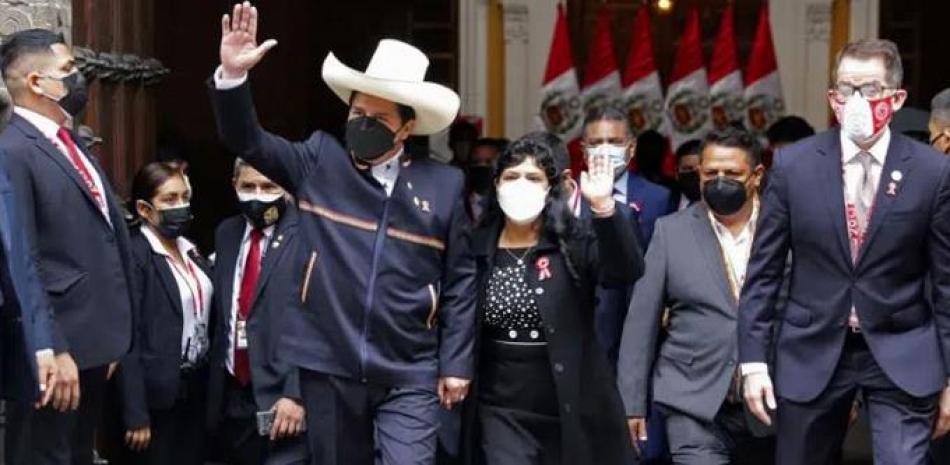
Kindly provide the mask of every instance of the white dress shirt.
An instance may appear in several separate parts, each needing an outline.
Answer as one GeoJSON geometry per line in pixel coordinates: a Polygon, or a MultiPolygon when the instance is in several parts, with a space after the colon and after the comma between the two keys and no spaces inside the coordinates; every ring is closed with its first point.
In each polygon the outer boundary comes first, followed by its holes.
{"type": "MultiPolygon", "coordinates": [[[[15,106],[13,112],[26,120],[39,130],[63,155],[70,164],[73,164],[67,148],[59,138],[58,133],[61,127],[59,124],[45,116],[23,107],[15,106]]],[[[92,179],[92,181],[98,191],[104,196],[106,191],[102,180],[98,172],[91,163],[81,147],[77,147],[79,158],[92,179]]],[[[100,206],[100,210],[106,219],[111,224],[107,202],[103,202],[100,206]]]]}
{"type": "Polygon", "coordinates": [[[191,363],[199,361],[209,350],[208,325],[213,293],[213,285],[211,280],[191,258],[188,254],[196,249],[195,245],[183,237],[177,237],[176,246],[181,257],[185,261],[185,266],[181,265],[172,258],[155,232],[150,227],[142,225],[140,229],[154,253],[164,256],[172,272],[179,290],[183,320],[183,328],[181,338],[181,352],[184,360],[191,363]]]}
{"type": "MultiPolygon", "coordinates": [[[[239,310],[239,300],[241,289],[241,283],[243,278],[243,274],[251,244],[251,232],[253,227],[248,223],[246,223],[236,263],[232,285],[232,292],[230,309],[230,322],[228,334],[229,345],[226,367],[231,374],[234,375],[234,357],[236,338],[237,321],[239,310]]],[[[275,230],[276,226],[272,225],[262,230],[261,244],[260,245],[261,264],[263,267],[263,261],[275,230]]]]}
{"type": "MultiPolygon", "coordinates": [[[[398,177],[400,165],[399,161],[404,149],[401,147],[398,153],[386,162],[378,165],[374,165],[371,169],[373,177],[381,184],[386,192],[387,196],[391,196],[393,190],[398,177]]],[[[220,65],[213,74],[216,89],[221,90],[229,90],[237,87],[245,83],[249,77],[246,74],[239,78],[229,79],[223,77],[223,70],[220,65]]]]}
{"type": "Polygon", "coordinates": [[[733,234],[728,227],[719,222],[711,212],[707,212],[714,231],[717,237],[724,260],[730,286],[734,296],[737,300],[745,279],[747,267],[750,256],[759,209],[759,201],[754,198],[752,212],[750,218],[737,235],[733,234]]]}

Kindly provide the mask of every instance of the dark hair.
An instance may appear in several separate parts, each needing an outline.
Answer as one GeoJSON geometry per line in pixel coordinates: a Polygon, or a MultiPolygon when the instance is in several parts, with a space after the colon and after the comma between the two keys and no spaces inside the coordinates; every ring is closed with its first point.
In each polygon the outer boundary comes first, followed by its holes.
{"type": "Polygon", "coordinates": [[[133,178],[132,185],[130,211],[136,211],[135,204],[140,200],[151,203],[151,199],[156,195],[160,187],[167,181],[176,176],[180,176],[184,177],[187,169],[187,163],[180,160],[174,160],[172,161],[159,161],[148,163],[139,170],[133,178]]]}
{"type": "Polygon", "coordinates": [[[700,154],[701,160],[706,148],[713,145],[723,147],[734,148],[743,150],[746,154],[750,165],[753,169],[762,163],[762,157],[763,149],[757,138],[746,130],[733,127],[726,127],[726,128],[710,132],[705,138],[702,144],[700,154]]]}
{"type": "Polygon", "coordinates": [[[496,150],[500,153],[506,149],[508,143],[505,139],[491,138],[486,138],[479,138],[472,144],[472,150],[479,147],[488,147],[492,148],[496,150]]]}
{"type": "Polygon", "coordinates": [[[595,106],[588,110],[584,119],[583,126],[586,129],[588,125],[596,122],[603,121],[622,122],[628,137],[632,136],[633,133],[630,128],[627,116],[620,110],[610,105],[602,105],[600,106],[595,106]]]}
{"type": "Polygon", "coordinates": [[[881,59],[886,71],[886,85],[893,87],[901,87],[903,76],[903,68],[900,53],[896,44],[890,40],[882,39],[864,39],[847,43],[837,56],[834,71],[835,80],[843,58],[849,58],[862,60],[881,59]]]}
{"type": "Polygon", "coordinates": [[[571,158],[567,147],[559,136],[549,131],[535,131],[527,134],[520,139],[531,140],[537,143],[544,145],[548,148],[552,155],[555,167],[559,174],[571,168],[571,158]]]}
{"type": "Polygon", "coordinates": [[[449,144],[463,140],[469,140],[473,141],[479,138],[479,132],[477,127],[469,121],[463,119],[459,119],[452,123],[449,129],[449,144]]]}
{"type": "Polygon", "coordinates": [[[504,214],[501,210],[497,198],[497,184],[502,174],[506,169],[519,165],[531,158],[546,176],[550,189],[542,215],[543,220],[541,234],[557,242],[575,284],[580,284],[580,278],[567,241],[581,237],[583,231],[577,226],[577,222],[569,205],[562,181],[562,170],[557,166],[553,150],[545,143],[538,140],[540,134],[546,134],[539,131],[522,137],[513,142],[499,158],[495,169],[494,180],[490,193],[489,209],[485,216],[487,224],[496,221],[504,221],[504,214]]]}
{"type": "MultiPolygon", "coordinates": [[[[403,124],[416,119],[416,113],[414,109],[410,106],[402,104],[397,102],[393,102],[397,108],[397,113],[401,120],[403,124]]],[[[359,92],[357,91],[352,91],[349,100],[349,104],[352,106],[353,101],[359,92]]]]}
{"type": "Polygon", "coordinates": [[[811,136],[815,134],[815,130],[807,121],[800,117],[796,116],[785,116],[774,122],[766,131],[766,135],[770,145],[774,145],[784,143],[793,143],[811,136]]]}
{"type": "Polygon", "coordinates": [[[950,124],[950,88],[947,88],[935,95],[931,101],[931,119],[939,121],[944,124],[950,124]]]}
{"type": "Polygon", "coordinates": [[[675,154],[677,161],[681,160],[683,157],[691,155],[699,155],[701,151],[702,145],[702,141],[698,139],[691,139],[681,144],[676,150],[675,154]]]}
{"type": "Polygon", "coordinates": [[[51,47],[56,44],[65,44],[64,36],[60,33],[56,33],[45,29],[29,29],[16,32],[8,37],[0,48],[0,71],[7,80],[9,72],[22,58],[32,55],[45,54],[52,54],[51,47]]]}
{"type": "Polygon", "coordinates": [[[668,142],[667,138],[655,130],[646,130],[637,137],[636,154],[636,160],[639,171],[646,175],[662,175],[662,170],[663,162],[667,152],[668,142]]]}

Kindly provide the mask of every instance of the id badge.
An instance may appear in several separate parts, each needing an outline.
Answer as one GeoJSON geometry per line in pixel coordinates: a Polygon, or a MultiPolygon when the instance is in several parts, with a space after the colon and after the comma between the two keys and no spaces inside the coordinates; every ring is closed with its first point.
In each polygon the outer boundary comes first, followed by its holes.
{"type": "Polygon", "coordinates": [[[238,319],[236,323],[236,345],[238,349],[247,349],[248,345],[246,322],[247,321],[238,319]]]}

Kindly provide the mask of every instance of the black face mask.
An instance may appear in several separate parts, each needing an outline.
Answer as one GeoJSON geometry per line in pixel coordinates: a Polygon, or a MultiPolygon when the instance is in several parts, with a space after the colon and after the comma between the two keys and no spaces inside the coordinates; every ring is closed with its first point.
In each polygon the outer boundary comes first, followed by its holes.
{"type": "Polygon", "coordinates": [[[362,162],[371,163],[380,158],[394,148],[395,133],[377,119],[365,116],[361,116],[348,121],[346,125],[345,138],[348,150],[357,159],[362,162]]]}
{"type": "Polygon", "coordinates": [[[468,169],[468,176],[470,185],[473,191],[480,194],[486,194],[490,189],[492,182],[493,169],[489,166],[470,166],[468,169]]]}
{"type": "Polygon", "coordinates": [[[683,196],[691,202],[694,202],[700,199],[702,194],[701,191],[699,173],[695,171],[688,172],[679,172],[677,181],[679,189],[683,196]]]}
{"type": "Polygon", "coordinates": [[[183,206],[161,210],[155,209],[159,214],[160,220],[158,225],[155,225],[156,230],[164,237],[170,239],[174,239],[186,233],[190,226],[193,219],[189,204],[183,206]]]}
{"type": "Polygon", "coordinates": [[[88,90],[87,83],[82,73],[78,71],[61,78],[48,77],[51,79],[60,80],[63,84],[67,93],[56,101],[59,106],[69,115],[74,118],[78,116],[85,108],[88,100],[88,90]]]}
{"type": "Polygon", "coordinates": [[[747,199],[746,187],[744,183],[734,179],[720,176],[713,180],[707,181],[704,186],[702,194],[706,203],[713,212],[719,215],[731,215],[739,211],[745,203],[747,199]]]}
{"type": "Polygon", "coordinates": [[[273,201],[267,202],[260,200],[247,200],[238,202],[242,213],[249,222],[257,229],[264,229],[278,222],[280,218],[286,210],[287,204],[284,198],[280,197],[273,201]]]}

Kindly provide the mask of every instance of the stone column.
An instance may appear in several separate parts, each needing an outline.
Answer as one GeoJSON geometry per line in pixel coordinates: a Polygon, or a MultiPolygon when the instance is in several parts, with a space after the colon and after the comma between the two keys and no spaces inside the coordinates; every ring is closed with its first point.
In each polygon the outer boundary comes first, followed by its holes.
{"type": "MultiPolygon", "coordinates": [[[[71,0],[0,0],[0,39],[20,30],[34,28],[44,28],[63,33],[68,43],[71,39],[72,11],[71,0]]],[[[0,125],[6,122],[12,109],[9,96],[2,81],[0,81],[0,125]]]]}

